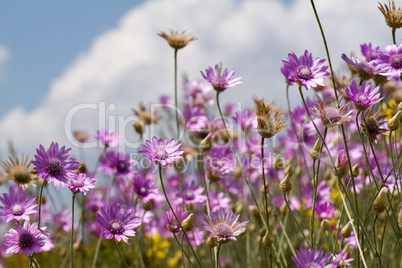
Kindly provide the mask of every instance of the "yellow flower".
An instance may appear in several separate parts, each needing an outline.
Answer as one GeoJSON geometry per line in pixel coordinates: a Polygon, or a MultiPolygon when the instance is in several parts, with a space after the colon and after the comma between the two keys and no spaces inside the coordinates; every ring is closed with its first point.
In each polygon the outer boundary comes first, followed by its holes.
{"type": "Polygon", "coordinates": [[[165,240],[161,240],[161,234],[157,233],[154,237],[146,236],[145,237],[149,244],[149,248],[146,254],[147,257],[154,262],[158,261],[162,261],[166,260],[171,244],[169,241],[165,240]]]}

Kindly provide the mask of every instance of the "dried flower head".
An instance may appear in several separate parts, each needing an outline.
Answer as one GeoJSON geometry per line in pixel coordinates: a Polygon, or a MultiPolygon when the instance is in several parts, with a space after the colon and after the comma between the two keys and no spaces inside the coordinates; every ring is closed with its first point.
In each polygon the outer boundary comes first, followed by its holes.
{"type": "Polygon", "coordinates": [[[265,138],[270,138],[272,137],[288,125],[285,125],[286,121],[284,118],[284,114],[280,114],[278,113],[280,112],[276,111],[275,112],[271,118],[271,114],[272,110],[266,111],[265,103],[263,103],[259,106],[261,107],[257,107],[258,111],[257,112],[258,131],[261,136],[265,138]]]}
{"type": "Polygon", "coordinates": [[[386,4],[382,5],[383,4],[379,3],[379,9],[383,14],[386,22],[389,27],[393,29],[401,28],[402,26],[402,11],[400,7],[397,10],[395,6],[394,0],[391,1],[393,2],[389,1],[388,6],[386,4]]]}
{"type": "Polygon", "coordinates": [[[171,47],[175,49],[179,49],[183,48],[189,43],[192,41],[197,40],[197,37],[193,36],[190,34],[186,34],[186,30],[185,29],[181,32],[177,31],[174,30],[174,27],[170,26],[169,28],[170,32],[170,36],[164,32],[158,33],[158,35],[165,39],[171,47]]]}
{"type": "Polygon", "coordinates": [[[23,155],[20,161],[17,157],[17,159],[14,159],[10,157],[8,161],[4,161],[2,162],[2,166],[7,174],[6,178],[12,180],[17,183],[20,187],[28,187],[28,184],[34,184],[33,180],[34,176],[31,172],[30,168],[29,167],[31,163],[30,160],[28,163],[28,156],[24,157],[23,155]]]}
{"type": "Polygon", "coordinates": [[[149,125],[153,124],[157,124],[161,118],[161,117],[156,114],[158,112],[156,111],[153,113],[147,110],[143,103],[140,103],[140,108],[139,110],[133,109],[132,110],[135,115],[146,124],[149,125]]]}
{"type": "Polygon", "coordinates": [[[317,97],[318,101],[314,103],[316,109],[312,109],[313,114],[320,118],[322,123],[326,127],[332,127],[341,124],[350,120],[352,116],[350,115],[352,111],[346,112],[345,110],[349,103],[349,102],[341,108],[340,104],[342,97],[337,104],[332,96],[324,95],[322,100],[318,94],[317,97]]]}
{"type": "Polygon", "coordinates": [[[381,120],[384,119],[385,115],[380,108],[373,116],[373,107],[369,109],[365,115],[366,127],[364,126],[364,122],[360,123],[364,134],[372,141],[376,143],[377,143],[377,136],[381,134],[383,134],[387,131],[386,129],[381,127],[381,125],[386,122],[381,120]]]}

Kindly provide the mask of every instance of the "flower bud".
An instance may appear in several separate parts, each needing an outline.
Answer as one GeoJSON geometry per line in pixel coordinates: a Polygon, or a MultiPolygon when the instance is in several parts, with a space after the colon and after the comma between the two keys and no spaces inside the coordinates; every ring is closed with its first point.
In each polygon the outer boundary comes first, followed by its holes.
{"type": "Polygon", "coordinates": [[[293,169],[291,164],[289,164],[285,169],[284,174],[286,175],[290,175],[288,176],[293,177],[294,174],[293,169]]]}
{"type": "Polygon", "coordinates": [[[350,221],[342,228],[340,233],[341,233],[342,238],[346,238],[350,237],[352,230],[353,230],[352,226],[353,222],[351,221],[350,221]]]}
{"type": "Polygon", "coordinates": [[[213,248],[217,246],[217,239],[214,237],[208,237],[206,240],[206,244],[208,248],[213,248]]]}
{"type": "Polygon", "coordinates": [[[212,147],[212,140],[214,139],[215,135],[215,134],[211,132],[211,133],[208,134],[200,143],[200,147],[202,151],[202,152],[206,152],[210,150],[212,147]]]}
{"type": "Polygon", "coordinates": [[[358,164],[356,164],[356,165],[352,167],[352,175],[353,177],[357,177],[358,176],[360,172],[359,169],[358,164]]]}
{"type": "Polygon", "coordinates": [[[182,224],[183,231],[188,232],[192,230],[194,226],[194,216],[192,212],[186,219],[182,221],[181,226],[182,224]]]}
{"type": "Polygon", "coordinates": [[[332,229],[332,224],[326,219],[324,219],[321,223],[321,228],[325,231],[331,231],[332,229]]]}
{"type": "Polygon", "coordinates": [[[145,129],[145,123],[141,120],[139,121],[134,123],[133,126],[136,132],[141,135],[144,133],[145,129]]]}
{"type": "Polygon", "coordinates": [[[319,158],[320,148],[321,147],[320,144],[320,139],[318,138],[313,148],[309,150],[310,157],[314,160],[317,160],[319,158]]]}
{"type": "Polygon", "coordinates": [[[398,225],[401,229],[402,227],[402,205],[401,207],[398,218],[398,225]]]}
{"type": "Polygon", "coordinates": [[[283,169],[285,164],[284,160],[278,153],[275,158],[274,164],[274,168],[277,170],[283,169]]]}
{"type": "Polygon", "coordinates": [[[281,181],[280,180],[279,186],[280,190],[284,193],[290,192],[292,189],[292,184],[291,179],[289,175],[285,175],[287,176],[281,181]]]}
{"type": "Polygon", "coordinates": [[[389,120],[387,124],[389,130],[392,131],[397,131],[395,130],[399,129],[400,125],[400,119],[402,111],[398,111],[398,113],[389,120]]]}
{"type": "Polygon", "coordinates": [[[380,192],[376,198],[373,203],[373,210],[378,214],[384,211],[386,207],[388,190],[388,187],[383,187],[380,191],[380,192]]]}
{"type": "Polygon", "coordinates": [[[262,239],[261,241],[263,246],[268,247],[270,247],[272,245],[273,241],[273,240],[268,231],[266,231],[266,233],[262,239]]]}

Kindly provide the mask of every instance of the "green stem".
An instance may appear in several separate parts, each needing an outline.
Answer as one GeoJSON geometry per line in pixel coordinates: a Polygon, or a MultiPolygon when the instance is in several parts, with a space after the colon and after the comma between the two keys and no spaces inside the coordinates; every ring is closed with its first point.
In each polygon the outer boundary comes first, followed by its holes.
{"type": "MultiPolygon", "coordinates": [[[[162,177],[162,168],[163,167],[159,166],[159,175],[162,189],[166,200],[170,209],[182,231],[187,240],[191,250],[195,257],[199,266],[202,267],[202,266],[194,250],[186,233],[183,229],[182,225],[173,209],[169,200],[166,193],[162,177]]],[[[184,251],[183,247],[182,250],[183,251],[184,251]]]]}
{"type": "Polygon", "coordinates": [[[129,268],[129,267],[122,255],[120,251],[114,238],[112,240],[117,251],[119,255],[125,266],[125,267],[129,268]]]}
{"type": "Polygon", "coordinates": [[[396,28],[392,28],[392,32],[393,44],[396,45],[396,37],[395,36],[396,28]]]}
{"type": "Polygon", "coordinates": [[[293,213],[293,211],[292,211],[287,199],[286,194],[285,192],[284,194],[284,198],[289,211],[290,211],[290,213],[294,221],[297,225],[304,238],[308,245],[311,250],[312,248],[312,247],[310,243],[304,233],[303,230],[299,224],[293,213]]]}
{"type": "MultiPolygon", "coordinates": [[[[322,152],[323,146],[320,146],[319,156],[318,159],[317,170],[315,173],[315,161],[317,160],[314,160],[313,165],[313,172],[315,176],[313,176],[313,183],[314,187],[313,191],[313,205],[311,217],[310,228],[311,240],[311,244],[314,248],[314,229],[315,211],[317,195],[318,179],[320,167],[322,152]]],[[[324,138],[323,136],[324,141],[325,141],[327,134],[327,127],[325,127],[324,134],[324,138]]]]}
{"type": "Polygon", "coordinates": [[[226,133],[228,137],[229,143],[233,153],[236,160],[236,162],[244,178],[252,196],[254,202],[258,211],[262,221],[267,229],[268,229],[267,223],[266,223],[261,211],[259,208],[259,206],[255,196],[253,192],[250,184],[243,170],[237,155],[234,148],[231,137],[227,128],[226,125],[220,106],[219,100],[219,96],[220,92],[217,92],[216,96],[217,106],[223,123],[226,133]]]}
{"type": "Polygon", "coordinates": [[[72,214],[71,231],[70,248],[70,268],[73,268],[74,262],[73,246],[74,238],[74,205],[76,193],[75,191],[72,195],[72,214]]]}
{"type": "Polygon", "coordinates": [[[40,229],[41,218],[41,214],[42,198],[43,190],[44,186],[47,182],[45,179],[42,183],[40,190],[39,197],[38,215],[38,229],[40,229]]]}
{"type": "Polygon", "coordinates": [[[180,135],[179,128],[179,122],[178,105],[178,101],[177,84],[177,55],[178,49],[175,49],[174,54],[174,82],[175,98],[176,120],[177,134],[177,138],[178,140],[180,135]]]}
{"type": "Polygon", "coordinates": [[[219,268],[220,266],[219,256],[220,250],[222,244],[219,244],[217,248],[216,255],[216,268],[219,268]]]}
{"type": "MultiPolygon", "coordinates": [[[[194,267],[194,266],[186,252],[185,252],[183,249],[182,254],[184,254],[187,259],[192,267],[194,267]]],[[[180,241],[178,240],[176,235],[177,234],[173,233],[175,239],[178,244],[181,245],[180,241]]],[[[184,263],[184,260],[181,261],[184,263]]]]}
{"type": "Polygon", "coordinates": [[[204,161],[204,154],[203,154],[200,149],[199,155],[198,153],[197,157],[199,157],[198,161],[200,166],[201,174],[203,178],[204,187],[206,192],[207,200],[207,213],[210,218],[210,213],[211,209],[209,195],[209,188],[207,184],[205,176],[204,161]]]}
{"type": "MultiPolygon", "coordinates": [[[[338,180],[338,185],[340,192],[341,197],[347,214],[350,221],[352,220],[351,216],[347,208],[347,204],[342,193],[343,190],[348,201],[351,206],[353,212],[362,228],[365,235],[366,239],[368,239],[369,245],[373,253],[376,253],[376,261],[380,263],[381,262],[379,258],[378,252],[375,252],[371,242],[368,238],[368,235],[365,229],[364,229],[361,221],[358,214],[355,209],[352,202],[342,181],[340,177],[337,169],[335,169],[336,176],[338,180]]],[[[301,85],[299,88],[299,92],[303,102],[303,104],[308,114],[310,119],[314,126],[327,151],[332,165],[335,167],[335,163],[334,160],[331,155],[330,151],[313,119],[309,111],[302,92],[301,85]]],[[[363,253],[361,247],[354,224],[352,224],[352,226],[354,233],[355,234],[357,243],[361,256],[363,256],[363,253]]],[[[362,259],[363,263],[366,268],[367,266],[363,257],[362,259]]]]}

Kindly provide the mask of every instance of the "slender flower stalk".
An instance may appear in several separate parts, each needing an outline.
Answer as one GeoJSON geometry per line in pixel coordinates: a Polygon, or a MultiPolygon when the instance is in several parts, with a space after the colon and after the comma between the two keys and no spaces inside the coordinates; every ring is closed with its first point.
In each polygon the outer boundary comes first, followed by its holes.
{"type": "Polygon", "coordinates": [[[70,268],[73,268],[74,266],[74,253],[73,249],[74,241],[74,204],[76,193],[75,191],[72,195],[72,214],[71,231],[70,248],[70,268]]]}
{"type": "Polygon", "coordinates": [[[125,267],[129,268],[129,267],[121,253],[116,242],[115,238],[112,239],[112,240],[117,251],[119,255],[125,266],[125,267]]]}
{"type": "Polygon", "coordinates": [[[182,225],[180,221],[175,213],[171,204],[167,196],[164,185],[162,175],[162,167],[160,163],[159,165],[159,176],[161,184],[162,189],[166,200],[170,209],[173,214],[185,237],[189,243],[188,243],[193,254],[194,255],[199,266],[202,267],[202,266],[199,259],[194,250],[186,233],[183,229],[182,225]]]}
{"type": "MultiPolygon", "coordinates": [[[[316,160],[313,160],[313,172],[315,176],[313,176],[313,184],[314,188],[313,193],[313,206],[312,211],[310,224],[311,244],[314,248],[314,226],[315,212],[317,195],[317,191],[319,172],[320,168],[321,158],[323,146],[320,146],[320,149],[318,159],[317,169],[315,172],[315,164],[316,160]]],[[[324,131],[324,138],[323,136],[324,141],[325,141],[327,134],[327,126],[324,131]]]]}
{"type": "MultiPolygon", "coordinates": [[[[338,186],[344,207],[348,217],[351,222],[352,219],[347,206],[345,199],[342,193],[343,191],[348,201],[351,206],[353,212],[357,219],[359,224],[362,228],[365,236],[368,241],[371,250],[376,253],[376,260],[378,263],[382,263],[379,257],[378,252],[374,250],[373,246],[363,225],[355,208],[339,175],[337,169],[335,169],[336,176],[338,180],[338,186]]],[[[302,90],[300,85],[299,91],[303,104],[322,142],[325,147],[330,158],[331,164],[335,167],[335,163],[330,153],[330,151],[327,145],[324,141],[323,137],[320,132],[313,120],[304,98],[302,90]]],[[[360,244],[359,239],[357,236],[357,232],[355,232],[355,228],[352,223],[352,227],[354,231],[354,235],[356,236],[357,244],[361,255],[363,256],[363,252],[360,244]]],[[[367,266],[363,257],[363,263],[366,268],[367,266]]]]}
{"type": "Polygon", "coordinates": [[[293,213],[293,212],[288,202],[287,198],[286,193],[283,193],[285,202],[292,217],[297,226],[298,226],[299,230],[303,236],[305,240],[309,247],[310,249],[311,247],[311,245],[309,241],[305,235],[302,228],[301,227],[293,213]]]}

